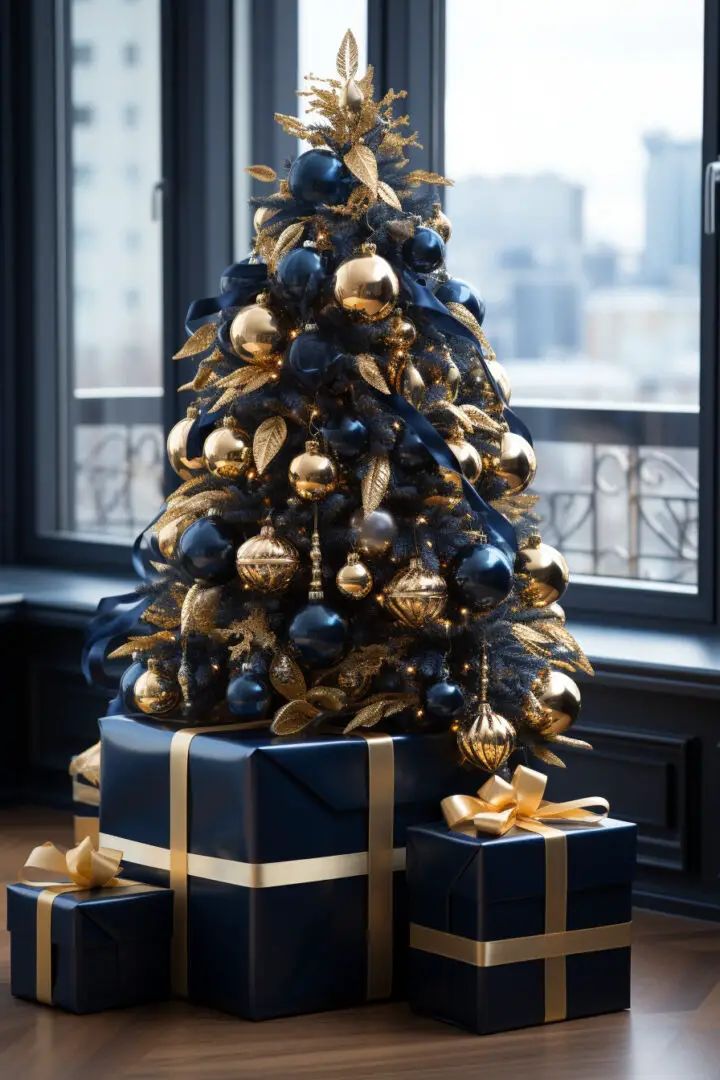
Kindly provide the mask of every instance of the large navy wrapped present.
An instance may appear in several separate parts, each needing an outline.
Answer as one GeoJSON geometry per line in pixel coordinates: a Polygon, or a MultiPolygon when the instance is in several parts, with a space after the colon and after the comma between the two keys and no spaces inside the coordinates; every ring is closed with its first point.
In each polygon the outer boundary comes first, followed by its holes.
{"type": "Polygon", "coordinates": [[[401,992],[407,949],[407,917],[405,893],[405,837],[408,826],[434,819],[439,798],[449,790],[472,791],[472,777],[459,766],[453,735],[273,737],[268,731],[234,727],[188,729],[114,716],[102,719],[102,774],[101,843],[121,849],[128,875],[152,883],[170,883],[175,893],[174,987],[180,994],[253,1020],[341,1007],[401,992]]]}
{"type": "Polygon", "coordinates": [[[410,828],[407,840],[407,873],[411,922],[409,998],[412,1009],[481,1034],[625,1009],[630,1006],[630,946],[631,886],[635,863],[636,825],[588,814],[587,805],[604,805],[602,798],[559,804],[542,802],[545,776],[520,766],[511,785],[495,776],[479,790],[479,799],[456,798],[443,801],[447,823],[410,828]]]}
{"type": "Polygon", "coordinates": [[[172,927],[172,897],[169,890],[131,882],[115,876],[119,869],[119,852],[98,851],[88,837],[80,845],[65,854],[49,843],[33,850],[25,868],[53,878],[35,883],[29,879],[7,886],[8,926],[11,936],[11,991],[13,995],[81,1014],[122,1006],[134,1005],[167,998],[170,992],[170,954],[172,927]]]}

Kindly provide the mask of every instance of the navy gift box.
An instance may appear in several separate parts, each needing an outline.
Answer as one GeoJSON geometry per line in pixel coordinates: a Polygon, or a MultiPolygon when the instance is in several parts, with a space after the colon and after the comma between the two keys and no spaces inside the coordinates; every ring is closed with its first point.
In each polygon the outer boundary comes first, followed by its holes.
{"type": "MultiPolygon", "coordinates": [[[[187,748],[186,860],[176,851],[169,880],[176,891],[176,943],[185,972],[176,970],[176,988],[192,999],[254,1020],[354,1005],[373,997],[401,993],[407,949],[404,849],[407,826],[436,818],[439,801],[448,790],[473,791],[478,779],[459,765],[453,735],[392,736],[391,789],[383,844],[381,813],[369,826],[370,743],[356,736],[276,737],[263,730],[200,730],[187,748]],[[387,977],[375,965],[371,924],[386,935],[387,977]],[[187,907],[183,912],[177,866],[186,867],[187,907]],[[374,892],[375,879],[387,885],[374,892]]],[[[167,883],[171,862],[171,745],[186,734],[157,722],[108,717],[102,720],[102,775],[101,844],[122,849],[127,875],[153,883],[167,883]]],[[[389,778],[382,768],[375,773],[374,791],[389,778]]]]}
{"type": "MultiPolygon", "coordinates": [[[[172,928],[172,895],[170,890],[129,885],[111,888],[59,892],[52,903],[51,926],[52,1004],[74,1013],[88,1013],[115,1007],[134,1005],[167,998],[170,992],[170,947],[172,928]]],[[[36,934],[39,896],[44,890],[40,887],[17,883],[8,886],[8,929],[11,935],[11,992],[18,997],[37,1001],[37,947],[36,934]]]]}
{"type": "Polygon", "coordinates": [[[548,1019],[569,1019],[625,1009],[630,1005],[630,952],[631,886],[635,863],[636,825],[607,819],[596,825],[563,827],[567,849],[566,929],[570,934],[545,935],[546,869],[545,837],[517,829],[501,837],[455,832],[443,823],[409,829],[407,841],[407,875],[410,910],[410,1004],[414,1010],[482,1034],[545,1023],[548,1019]],[[565,1006],[563,1015],[547,1016],[546,998],[559,992],[565,1006]]]}

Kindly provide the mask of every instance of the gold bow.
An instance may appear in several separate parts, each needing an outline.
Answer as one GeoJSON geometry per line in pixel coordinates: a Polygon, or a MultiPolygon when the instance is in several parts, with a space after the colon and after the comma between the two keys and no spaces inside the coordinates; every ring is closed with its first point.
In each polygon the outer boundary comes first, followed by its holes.
{"type": "Polygon", "coordinates": [[[551,828],[550,823],[572,823],[596,824],[609,814],[609,803],[604,797],[594,796],[557,803],[542,800],[548,777],[537,771],[518,764],[510,782],[494,774],[479,790],[477,796],[453,795],[442,800],[441,806],[444,817],[449,827],[458,831],[487,833],[496,836],[502,836],[514,826],[524,830],[546,834],[551,828]],[[601,807],[602,813],[591,812],[587,807],[601,807]]]}
{"type": "Polygon", "coordinates": [[[80,777],[95,787],[99,786],[100,778],[101,744],[97,742],[85,750],[71,758],[69,769],[70,777],[80,777]]]}

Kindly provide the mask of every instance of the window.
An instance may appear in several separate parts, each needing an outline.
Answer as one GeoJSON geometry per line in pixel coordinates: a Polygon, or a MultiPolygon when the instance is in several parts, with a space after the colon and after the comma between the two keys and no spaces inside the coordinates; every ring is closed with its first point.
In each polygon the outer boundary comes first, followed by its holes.
{"type": "Polygon", "coordinates": [[[73,105],[72,118],[74,124],[80,126],[88,126],[94,122],[95,110],[92,105],[82,104],[73,105]]]}
{"type": "Polygon", "coordinates": [[[479,4],[472,0],[446,0],[445,172],[457,182],[446,194],[446,209],[454,227],[448,257],[452,273],[475,283],[487,302],[485,329],[513,384],[513,403],[536,435],[539,461],[536,485],[545,538],[565,552],[575,581],[695,594],[699,584],[699,502],[702,122],[703,112],[704,4],[699,0],[640,0],[587,5],[568,0],[508,0],[479,4]]]}
{"type": "Polygon", "coordinates": [[[125,66],[133,67],[138,65],[140,57],[140,51],[139,44],[134,41],[130,42],[126,42],[122,47],[122,61],[125,66]]]}
{"type": "Polygon", "coordinates": [[[72,57],[73,63],[80,65],[86,65],[93,62],[94,52],[92,44],[85,42],[74,42],[72,49],[72,57]]]}
{"type": "Polygon", "coordinates": [[[138,105],[134,103],[126,103],[122,108],[122,121],[124,126],[129,128],[136,127],[138,123],[140,110],[138,105]]]}

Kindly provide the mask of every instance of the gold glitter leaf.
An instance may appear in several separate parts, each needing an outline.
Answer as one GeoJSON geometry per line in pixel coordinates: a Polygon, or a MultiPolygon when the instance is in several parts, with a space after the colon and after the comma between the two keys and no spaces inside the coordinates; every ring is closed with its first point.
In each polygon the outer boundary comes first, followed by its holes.
{"type": "Polygon", "coordinates": [[[592,744],[588,743],[587,741],[564,735],[554,735],[551,739],[552,742],[559,745],[581,750],[592,750],[593,748],[592,744]]]}
{"type": "Polygon", "coordinates": [[[361,483],[362,502],[365,513],[368,514],[378,509],[386,493],[389,484],[391,472],[389,460],[386,455],[376,455],[371,461],[361,483]]]}
{"type": "Polygon", "coordinates": [[[175,636],[173,632],[168,630],[162,630],[154,634],[133,636],[129,638],[126,642],[108,654],[108,659],[115,659],[127,657],[131,657],[133,653],[150,654],[155,652],[159,646],[166,644],[174,644],[175,636]]]}
{"type": "Polygon", "coordinates": [[[373,196],[378,197],[378,167],[376,158],[372,150],[363,144],[356,144],[345,154],[343,161],[351,173],[355,176],[372,192],[373,196]]]}
{"type": "Polygon", "coordinates": [[[306,139],[311,134],[310,129],[297,118],[292,116],[280,113],[274,113],[274,120],[291,136],[301,139],[306,139]]]}
{"type": "Polygon", "coordinates": [[[388,205],[398,210],[402,210],[402,206],[399,197],[393,188],[384,181],[378,181],[377,188],[377,192],[379,199],[388,205]]]}
{"type": "MultiPolygon", "coordinates": [[[[204,475],[194,477],[182,483],[178,487],[167,499],[167,507],[174,505],[177,501],[184,499],[199,488],[204,486],[208,481],[208,477],[204,475]]],[[[154,532],[159,531],[156,525],[154,532]]]]}
{"type": "Polygon", "coordinates": [[[358,711],[344,729],[345,734],[361,727],[368,728],[375,726],[382,720],[403,710],[416,699],[413,695],[403,695],[396,698],[388,698],[379,700],[365,706],[358,711]]]}
{"type": "Polygon", "coordinates": [[[451,302],[447,304],[448,311],[476,337],[481,342],[482,331],[480,325],[473,315],[464,305],[455,302],[451,302]]]}
{"type": "Polygon", "coordinates": [[[405,174],[402,178],[403,182],[409,186],[417,186],[422,183],[441,186],[453,186],[453,181],[437,173],[420,169],[405,174]]]}
{"type": "Polygon", "coordinates": [[[270,730],[276,735],[290,735],[299,733],[320,714],[321,710],[305,700],[293,700],[281,707],[276,713],[270,730]]]}
{"type": "Polygon", "coordinates": [[[253,456],[258,474],[262,474],[282,447],[287,437],[287,426],[285,420],[279,416],[273,416],[262,422],[256,430],[253,439],[253,456]]]}
{"type": "Polygon", "coordinates": [[[346,696],[344,692],[338,688],[320,685],[312,688],[306,693],[306,700],[317,706],[324,711],[337,711],[345,706],[346,700],[346,696]]]}
{"type": "Polygon", "coordinates": [[[199,327],[184,344],[179,351],[174,354],[173,359],[181,359],[194,356],[209,349],[215,341],[217,333],[217,326],[215,322],[209,322],[199,327]]]}
{"type": "Polygon", "coordinates": [[[281,232],[273,248],[270,258],[270,265],[271,269],[275,268],[283,256],[295,247],[301,240],[305,230],[305,224],[302,222],[297,222],[289,225],[281,232]]]}
{"type": "Polygon", "coordinates": [[[346,81],[352,78],[356,75],[358,69],[359,59],[357,42],[352,32],[349,28],[344,35],[336,57],[336,69],[339,77],[346,81]]]}
{"type": "Polygon", "coordinates": [[[534,745],[530,748],[534,756],[548,765],[552,765],[561,768],[566,768],[565,764],[560,758],[545,747],[534,745]]]}
{"type": "Polygon", "coordinates": [[[183,637],[191,633],[210,634],[215,628],[217,614],[222,595],[222,590],[219,586],[209,587],[196,583],[191,586],[182,605],[181,618],[181,633],[183,637]]]}
{"type": "Polygon", "coordinates": [[[465,404],[460,406],[460,408],[470,420],[473,427],[499,438],[503,431],[503,427],[488,414],[483,410],[476,406],[471,404],[465,404]]]}
{"type": "Polygon", "coordinates": [[[390,394],[390,389],[375,359],[370,354],[359,354],[356,360],[356,366],[358,371],[364,380],[371,386],[383,394],[390,394]]]}
{"type": "Polygon", "coordinates": [[[273,182],[277,179],[277,175],[274,169],[265,165],[253,165],[245,167],[244,171],[254,179],[261,182],[273,182]]]}
{"type": "Polygon", "coordinates": [[[288,653],[278,651],[273,656],[269,672],[270,681],[275,690],[289,701],[305,697],[307,690],[305,678],[298,664],[288,653]]]}

